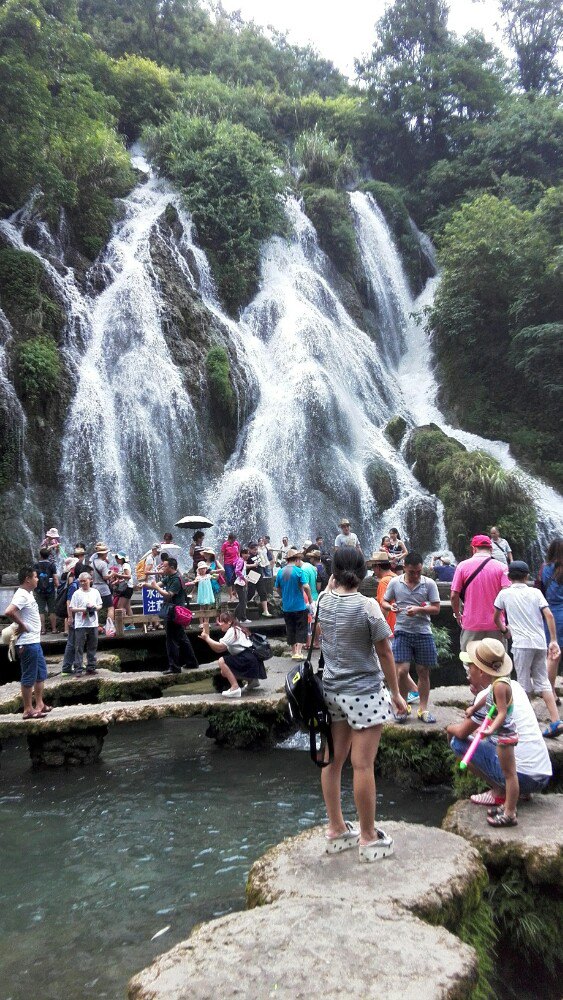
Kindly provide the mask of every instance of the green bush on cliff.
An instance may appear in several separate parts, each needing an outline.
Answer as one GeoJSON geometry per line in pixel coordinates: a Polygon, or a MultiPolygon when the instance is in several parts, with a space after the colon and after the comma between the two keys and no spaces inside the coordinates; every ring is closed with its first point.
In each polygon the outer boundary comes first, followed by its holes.
{"type": "Polygon", "coordinates": [[[236,411],[236,397],[230,379],[230,365],[227,352],[223,347],[215,346],[208,351],[206,358],[206,369],[209,387],[212,398],[213,411],[232,419],[236,411]]]}
{"type": "Polygon", "coordinates": [[[359,270],[359,259],[353,223],[347,194],[326,187],[318,188],[308,185],[302,189],[306,212],[316,229],[320,244],[342,275],[353,281],[359,270]]]}
{"type": "Polygon", "coordinates": [[[16,249],[5,247],[0,249],[0,303],[9,319],[18,332],[32,331],[37,334],[42,333],[56,335],[60,329],[63,319],[62,311],[58,305],[44,290],[43,285],[45,275],[42,263],[34,254],[16,249]]]}
{"type": "Polygon", "coordinates": [[[482,451],[469,452],[458,442],[450,438],[436,425],[431,424],[415,429],[410,435],[406,448],[406,458],[414,467],[414,473],[425,487],[438,495],[444,505],[444,518],[450,544],[458,558],[467,555],[467,543],[473,534],[485,531],[492,524],[497,524],[504,535],[509,538],[514,548],[521,551],[532,541],[536,531],[535,509],[516,474],[503,470],[496,460],[482,451]]]}
{"type": "Polygon", "coordinates": [[[199,240],[208,253],[217,280],[219,291],[229,311],[234,313],[249,300],[257,287],[261,242],[277,232],[285,232],[286,224],[279,197],[284,187],[273,152],[256,134],[243,126],[226,121],[215,123],[206,118],[190,117],[181,112],[174,112],[163,126],[146,130],[146,141],[151,155],[162,171],[181,186],[196,226],[199,240]]]}
{"type": "Polygon", "coordinates": [[[48,399],[61,376],[62,368],[56,344],[51,338],[44,336],[37,336],[19,344],[17,352],[17,380],[20,387],[22,396],[33,403],[48,399]]]}

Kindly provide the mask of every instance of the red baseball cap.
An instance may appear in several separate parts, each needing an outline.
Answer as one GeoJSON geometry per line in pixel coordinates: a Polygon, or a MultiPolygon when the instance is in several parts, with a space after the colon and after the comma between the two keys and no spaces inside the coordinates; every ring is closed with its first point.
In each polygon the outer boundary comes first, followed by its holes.
{"type": "Polygon", "coordinates": [[[471,544],[473,547],[480,548],[485,547],[492,548],[492,542],[489,536],[483,534],[479,534],[474,536],[471,540],[471,544]]]}

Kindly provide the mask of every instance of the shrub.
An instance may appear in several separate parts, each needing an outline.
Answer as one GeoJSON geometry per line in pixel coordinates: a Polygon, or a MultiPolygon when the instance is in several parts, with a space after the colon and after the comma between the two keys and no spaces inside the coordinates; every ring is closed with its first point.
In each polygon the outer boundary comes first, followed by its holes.
{"type": "Polygon", "coordinates": [[[213,397],[213,409],[225,416],[232,418],[236,410],[236,397],[230,381],[230,362],[226,351],[223,347],[217,346],[210,349],[206,358],[206,368],[210,392],[213,397]]]}
{"type": "Polygon", "coordinates": [[[51,338],[44,336],[38,336],[25,341],[19,345],[17,356],[17,375],[22,395],[30,401],[35,404],[50,397],[53,387],[60,380],[62,368],[56,345],[51,338]]]}
{"type": "Polygon", "coordinates": [[[320,244],[340,272],[352,281],[359,270],[359,260],[355,235],[348,197],[345,193],[329,188],[315,188],[307,185],[303,191],[306,212],[316,229],[320,244]]]}

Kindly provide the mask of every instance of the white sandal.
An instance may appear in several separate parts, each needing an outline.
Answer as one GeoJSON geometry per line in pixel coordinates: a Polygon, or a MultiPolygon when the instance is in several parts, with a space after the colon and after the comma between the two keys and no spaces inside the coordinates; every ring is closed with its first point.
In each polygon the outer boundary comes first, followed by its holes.
{"type": "Polygon", "coordinates": [[[392,838],[386,835],[384,831],[380,829],[376,829],[378,839],[366,845],[359,845],[359,862],[373,862],[384,858],[394,854],[394,842],[392,838]]]}
{"type": "Polygon", "coordinates": [[[352,822],[346,821],[347,832],[335,838],[330,838],[325,834],[326,846],[326,854],[337,853],[356,847],[359,843],[359,830],[353,827],[352,822]]]}

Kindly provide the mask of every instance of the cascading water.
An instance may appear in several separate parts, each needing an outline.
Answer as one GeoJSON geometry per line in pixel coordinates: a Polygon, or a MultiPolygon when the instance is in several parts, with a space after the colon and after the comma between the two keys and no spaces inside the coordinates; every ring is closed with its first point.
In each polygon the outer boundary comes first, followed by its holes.
{"type": "MultiPolygon", "coordinates": [[[[357,237],[366,273],[375,295],[381,283],[381,262],[386,261],[386,272],[389,277],[393,301],[399,312],[399,325],[389,322],[385,327],[396,335],[392,351],[400,356],[395,368],[396,385],[402,390],[404,414],[411,424],[420,425],[434,422],[447,434],[457,439],[470,450],[480,449],[489,453],[507,470],[516,470],[534,503],[537,511],[538,541],[543,549],[555,534],[563,535],[563,498],[554,490],[539,480],[519,470],[507,444],[501,441],[493,441],[453,427],[448,424],[437,403],[439,389],[434,372],[430,341],[424,320],[424,310],[432,305],[438,278],[431,278],[416,301],[410,295],[400,260],[395,248],[392,235],[379,208],[369,193],[354,192],[351,196],[351,203],[355,214],[357,237]]],[[[431,251],[426,238],[423,238],[425,252],[430,255],[431,251]]],[[[379,300],[380,308],[384,309],[389,296],[379,300]]]]}
{"type": "MultiPolygon", "coordinates": [[[[103,277],[103,291],[84,291],[71,268],[64,266],[64,247],[35,216],[32,204],[0,225],[7,242],[40,258],[66,313],[62,347],[68,367],[76,373],[76,390],[65,425],[61,478],[66,497],[63,522],[66,537],[102,535],[111,544],[130,547],[135,553],[152,540],[156,525],[171,524],[193,504],[212,514],[219,535],[232,526],[244,537],[268,530],[274,539],[288,532],[295,539],[323,531],[330,537],[341,515],[350,516],[366,550],[395,521],[426,551],[446,544],[441,505],[421,488],[402,457],[383,434],[383,426],[399,412],[412,424],[433,420],[464,443],[491,451],[507,469],[515,466],[507,447],[448,427],[436,404],[437,391],[427,333],[412,315],[431,303],[436,280],[431,278],[419,299],[413,301],[399,254],[383,215],[369,194],[351,194],[358,242],[379,330],[375,339],[355,326],[330,284],[330,267],[318,244],[315,230],[295,198],[286,198],[286,213],[293,233],[288,239],[272,238],[263,249],[260,291],[236,323],[220,308],[207,260],[194,241],[191,223],[172,187],[154,176],[137,148],[132,161],[146,176],[123,203],[123,217],[93,271],[103,277]],[[184,371],[173,357],[163,328],[164,298],[152,252],[160,240],[186,288],[198,293],[230,350],[235,389],[249,414],[222,476],[205,477],[206,433],[193,382],[188,390],[184,371]],[[180,222],[173,235],[164,235],[160,223],[171,206],[180,222]],[[30,246],[25,234],[35,232],[30,246]]],[[[542,533],[562,531],[562,498],[538,481],[525,476],[536,502],[542,533]]],[[[0,389],[10,393],[0,347],[0,389]]],[[[24,416],[17,399],[11,413],[20,413],[23,434],[24,416]]],[[[431,258],[432,248],[426,240],[423,251],[431,258]]]]}
{"type": "MultiPolygon", "coordinates": [[[[392,480],[402,506],[424,494],[400,456],[394,452],[381,429],[396,410],[395,395],[374,342],[354,324],[329,284],[327,261],[319,247],[314,229],[295,198],[286,199],[286,212],[294,234],[290,239],[272,238],[263,250],[261,290],[240,318],[239,333],[252,362],[259,389],[257,406],[214,494],[214,515],[221,526],[234,523],[259,531],[267,527],[274,538],[288,532],[298,539],[326,527],[332,532],[343,514],[352,518],[365,546],[372,545],[382,524],[382,508],[367,479],[374,465],[392,480]]],[[[388,298],[388,322],[397,330],[399,305],[388,298]]],[[[436,523],[436,500],[426,497],[436,523]]]]}

